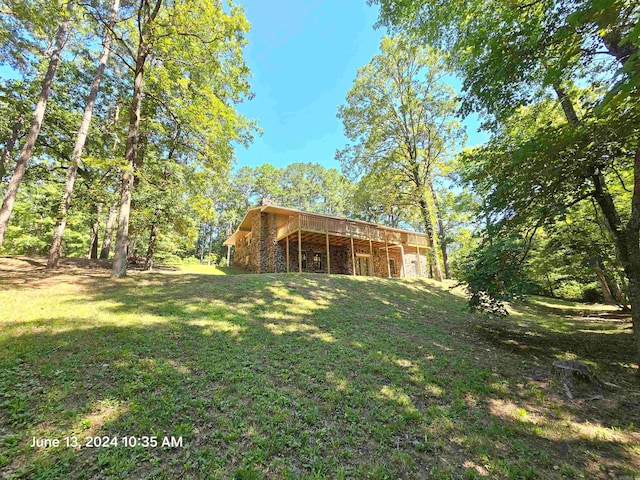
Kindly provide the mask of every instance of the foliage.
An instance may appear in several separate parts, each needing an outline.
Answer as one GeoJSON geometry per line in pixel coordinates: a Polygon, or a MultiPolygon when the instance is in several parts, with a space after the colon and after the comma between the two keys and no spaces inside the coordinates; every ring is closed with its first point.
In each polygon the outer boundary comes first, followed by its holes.
{"type": "Polygon", "coordinates": [[[532,285],[527,279],[525,257],[526,247],[521,238],[513,237],[502,237],[486,242],[478,247],[464,260],[459,268],[461,273],[459,278],[465,285],[470,296],[469,307],[485,310],[496,315],[506,315],[507,311],[503,302],[518,299],[523,299],[526,293],[532,293],[532,285]]]}
{"type": "Polygon", "coordinates": [[[640,7],[636,3],[622,0],[580,0],[573,2],[560,2],[553,0],[536,1],[518,5],[502,0],[483,0],[434,2],[429,0],[369,0],[380,5],[380,23],[392,28],[410,32],[429,44],[450,52],[449,62],[463,77],[465,94],[463,112],[480,111],[490,116],[488,120],[501,120],[509,117],[520,105],[533,103],[547,92],[550,86],[570,83],[578,79],[587,84],[594,85],[599,83],[606,85],[610,94],[624,89],[626,96],[637,89],[639,59],[634,50],[639,45],[637,22],[640,7]],[[618,69],[617,53],[625,65],[618,69]]]}
{"type": "MultiPolygon", "coordinates": [[[[241,7],[214,2],[193,0],[188,2],[158,2],[159,12],[155,26],[143,34],[152,36],[145,68],[145,96],[142,103],[140,132],[136,139],[138,152],[135,173],[130,243],[131,255],[138,257],[148,251],[152,226],[156,232],[159,257],[176,254],[184,256],[192,253],[200,223],[211,219],[201,201],[211,183],[219,186],[227,183],[235,146],[249,143],[257,125],[236,112],[235,105],[250,96],[249,71],[242,58],[248,24],[241,7]]],[[[56,76],[46,116],[34,152],[31,170],[17,198],[16,210],[3,252],[8,253],[42,253],[50,238],[72,147],[99,52],[97,48],[110,12],[110,1],[76,4],[73,19],[74,30],[67,42],[66,51],[56,76]]],[[[107,236],[107,218],[120,192],[121,172],[125,171],[125,138],[129,120],[126,109],[133,84],[132,61],[141,32],[135,22],[137,3],[123,2],[117,23],[109,29],[114,37],[113,51],[97,101],[76,184],[63,250],[65,256],[87,256],[89,248],[90,230],[98,226],[100,240],[107,236]]],[[[0,98],[0,108],[5,114],[0,121],[0,138],[5,142],[19,113],[30,111],[39,84],[46,46],[63,12],[58,4],[40,8],[31,2],[6,1],[0,15],[2,23],[15,35],[0,37],[0,61],[7,61],[21,80],[3,80],[0,98]],[[18,48],[23,50],[23,56],[12,55],[18,48]]],[[[13,157],[4,167],[10,171],[13,167],[13,157]]]]}
{"type": "Polygon", "coordinates": [[[401,175],[394,172],[386,172],[386,174],[379,174],[375,172],[370,172],[363,175],[357,183],[353,196],[353,208],[356,218],[393,227],[401,227],[403,223],[411,222],[411,213],[416,211],[416,207],[412,199],[413,190],[401,175]]]}

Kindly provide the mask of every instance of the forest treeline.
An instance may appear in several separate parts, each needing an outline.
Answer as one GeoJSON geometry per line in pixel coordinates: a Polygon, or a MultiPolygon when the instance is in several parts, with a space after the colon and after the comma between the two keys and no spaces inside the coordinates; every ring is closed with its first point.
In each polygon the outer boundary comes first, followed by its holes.
{"type": "Polygon", "coordinates": [[[113,259],[113,277],[125,276],[128,258],[141,257],[147,269],[154,260],[216,261],[224,256],[222,241],[237,225],[248,208],[264,200],[308,211],[356,218],[425,232],[430,240],[429,259],[434,278],[456,277],[468,287],[472,306],[504,313],[503,302],[531,293],[620,304],[632,312],[636,341],[640,352],[640,52],[639,4],[625,0],[538,0],[522,3],[500,0],[456,2],[369,0],[380,8],[379,26],[388,28],[377,55],[359,69],[343,105],[336,107],[348,143],[335,152],[342,170],[326,168],[307,158],[281,169],[268,164],[234,169],[234,151],[260,133],[257,122],[238,113],[237,104],[251,99],[250,72],[242,57],[249,25],[241,7],[210,0],[162,0],[66,2],[3,0],[0,10],[0,60],[3,66],[0,93],[1,178],[0,251],[5,254],[46,254],[53,269],[62,255],[113,259]],[[478,114],[491,138],[485,145],[464,149],[465,133],[459,122],[470,113],[478,114]],[[459,93],[447,84],[453,74],[464,82],[459,93]]]}

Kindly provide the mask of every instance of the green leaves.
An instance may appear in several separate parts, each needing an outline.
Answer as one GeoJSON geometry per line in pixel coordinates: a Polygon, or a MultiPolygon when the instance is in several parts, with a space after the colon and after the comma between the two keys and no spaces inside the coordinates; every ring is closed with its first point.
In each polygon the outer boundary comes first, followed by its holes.
{"type": "Polygon", "coordinates": [[[376,0],[381,9],[380,23],[396,30],[407,32],[417,37],[426,44],[438,46],[448,51],[449,64],[464,78],[464,114],[475,111],[486,115],[487,126],[497,127],[497,122],[506,119],[521,105],[533,103],[555,83],[579,82],[587,85],[605,81],[610,91],[607,99],[617,97],[624,99],[637,90],[640,77],[640,60],[638,56],[638,17],[640,9],[637,3],[623,0],[582,0],[570,3],[547,0],[517,4],[502,0],[481,1],[477,0],[434,2],[427,0],[410,0],[398,3],[387,0],[376,0]]]}
{"type": "Polygon", "coordinates": [[[467,290],[470,295],[469,306],[474,309],[481,309],[497,315],[506,315],[507,312],[503,302],[522,297],[526,293],[531,293],[532,285],[527,281],[526,268],[524,261],[525,253],[527,248],[522,239],[515,236],[505,236],[484,244],[479,247],[463,261],[460,269],[461,275],[460,279],[465,285],[467,290]]]}
{"type": "Polygon", "coordinates": [[[446,72],[443,58],[437,51],[419,46],[403,36],[383,38],[380,45],[381,53],[373,57],[370,63],[360,69],[353,86],[347,94],[346,104],[339,107],[338,117],[342,119],[346,136],[351,143],[336,153],[336,158],[341,161],[344,171],[354,179],[366,174],[394,176],[397,172],[417,188],[424,185],[439,165],[451,156],[462,134],[454,118],[457,102],[453,89],[443,81],[446,72]]]}

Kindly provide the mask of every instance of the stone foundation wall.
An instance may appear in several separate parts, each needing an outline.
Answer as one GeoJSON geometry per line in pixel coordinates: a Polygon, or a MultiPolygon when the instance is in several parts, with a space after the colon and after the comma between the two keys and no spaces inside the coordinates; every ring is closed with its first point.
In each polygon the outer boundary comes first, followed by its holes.
{"type": "Polygon", "coordinates": [[[260,273],[278,273],[286,271],[285,256],[284,246],[277,242],[277,219],[274,214],[260,213],[260,236],[261,240],[260,251],[260,273]]]}
{"type": "Polygon", "coordinates": [[[260,264],[260,256],[261,244],[260,240],[261,224],[261,219],[260,212],[258,211],[252,213],[252,229],[248,249],[250,256],[248,267],[248,270],[253,273],[261,273],[260,264]]]}
{"type": "Polygon", "coordinates": [[[252,212],[252,229],[249,235],[237,241],[233,253],[233,265],[240,268],[248,271],[252,273],[260,273],[261,245],[260,239],[261,229],[261,221],[260,212],[252,212]]]}
{"type": "MultiPolygon", "coordinates": [[[[386,250],[383,248],[374,248],[374,258],[373,262],[374,272],[374,276],[378,277],[387,278],[388,276],[387,259],[386,250]]],[[[398,278],[401,276],[402,256],[400,250],[397,248],[389,248],[389,259],[394,260],[395,264],[394,268],[391,271],[391,277],[398,278]]]]}
{"type": "Polygon", "coordinates": [[[351,275],[353,270],[351,250],[351,246],[330,246],[331,264],[331,273],[340,274],[351,275]]]}
{"type": "MultiPolygon", "coordinates": [[[[303,264],[303,272],[327,273],[326,244],[320,244],[302,243],[302,251],[306,256],[306,269],[303,264]],[[313,261],[315,253],[320,254],[321,268],[317,268],[313,261]]],[[[351,259],[351,251],[350,246],[329,246],[331,265],[330,264],[331,274],[352,274],[353,265],[351,259]]],[[[290,272],[298,272],[298,244],[297,240],[290,241],[290,258],[289,264],[290,272]]],[[[283,241],[281,247],[286,259],[286,245],[283,241]]]]}
{"type": "MultiPolygon", "coordinates": [[[[416,253],[405,253],[406,273],[406,277],[420,277],[420,271],[418,267],[418,261],[416,253]]],[[[426,252],[421,250],[420,255],[421,269],[422,277],[427,278],[428,276],[428,267],[426,255],[426,252]]]]}
{"type": "Polygon", "coordinates": [[[248,243],[245,237],[237,241],[233,253],[233,266],[246,270],[250,270],[250,255],[248,243]]]}

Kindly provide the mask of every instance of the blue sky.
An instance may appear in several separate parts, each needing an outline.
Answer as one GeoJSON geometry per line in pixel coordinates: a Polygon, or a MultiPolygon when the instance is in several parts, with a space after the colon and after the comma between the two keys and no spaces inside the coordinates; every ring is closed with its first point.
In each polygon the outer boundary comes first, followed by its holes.
{"type": "MultiPolygon", "coordinates": [[[[365,0],[279,0],[271,3],[260,0],[238,0],[245,8],[245,13],[252,26],[245,57],[253,75],[252,83],[255,99],[241,105],[239,110],[248,117],[258,119],[264,135],[256,138],[249,148],[237,147],[237,166],[256,166],[268,162],[280,168],[295,162],[313,162],[339,169],[340,165],[334,159],[335,151],[344,147],[346,140],[342,132],[342,123],[336,116],[338,105],[342,104],[359,68],[367,63],[378,50],[380,39],[384,33],[382,29],[374,30],[373,26],[377,19],[377,9],[366,4],[365,0]]],[[[474,117],[465,121],[469,138],[467,146],[485,142],[486,135],[476,133],[478,122],[474,117]]],[[[460,84],[453,79],[452,86],[459,88],[460,84]]]]}

